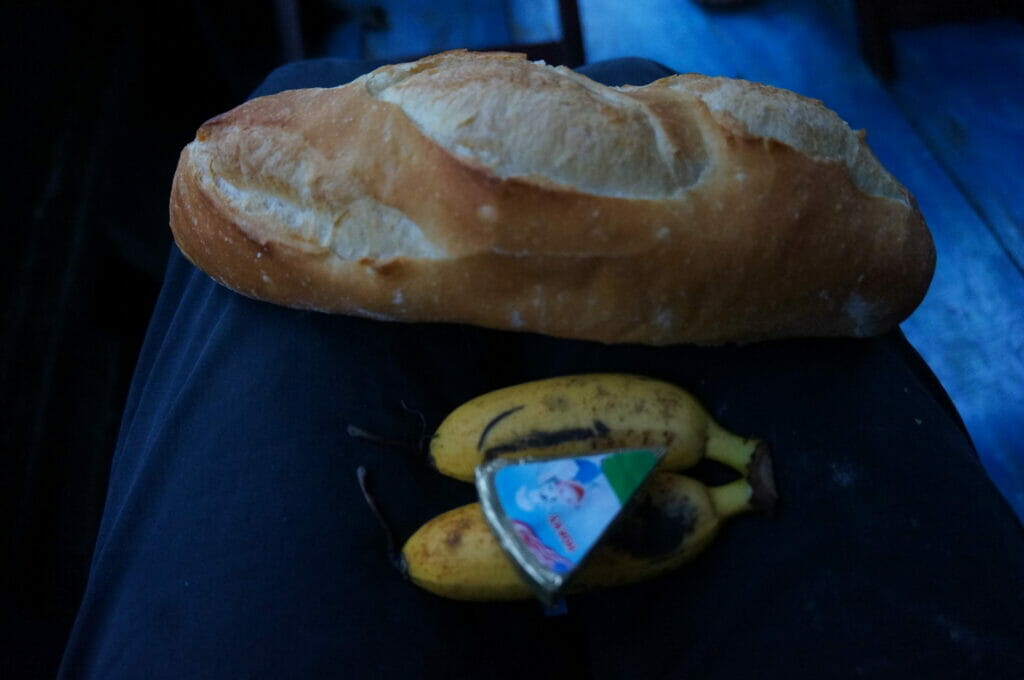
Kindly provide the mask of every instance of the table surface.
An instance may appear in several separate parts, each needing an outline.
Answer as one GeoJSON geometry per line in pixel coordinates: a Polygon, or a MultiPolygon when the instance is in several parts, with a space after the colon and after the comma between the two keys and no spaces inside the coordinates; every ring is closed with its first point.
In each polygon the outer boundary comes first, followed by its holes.
{"type": "MultiPolygon", "coordinates": [[[[916,197],[935,238],[938,255],[937,273],[925,301],[903,325],[905,334],[930,365],[958,407],[990,475],[1020,516],[1024,517],[1024,319],[1024,200],[1024,64],[1024,27],[1012,20],[934,26],[893,33],[898,78],[888,84],[880,82],[862,60],[852,6],[848,1],[768,0],[739,11],[710,12],[687,0],[579,0],[587,62],[630,55],[654,59],[677,71],[744,78],[786,88],[823,101],[856,128],[865,129],[875,154],[916,197]]],[[[459,47],[480,48],[557,39],[560,31],[555,0],[438,0],[427,4],[408,0],[382,0],[390,18],[388,30],[364,33],[353,23],[340,26],[325,48],[330,56],[395,58],[459,47]]]]}

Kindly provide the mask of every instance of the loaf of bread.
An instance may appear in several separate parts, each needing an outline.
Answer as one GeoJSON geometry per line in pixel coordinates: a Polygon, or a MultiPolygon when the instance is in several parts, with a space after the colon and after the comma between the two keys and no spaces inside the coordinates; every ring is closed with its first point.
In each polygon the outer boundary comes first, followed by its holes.
{"type": "Polygon", "coordinates": [[[404,322],[453,322],[609,343],[724,344],[792,337],[868,336],[890,330],[912,312],[925,294],[935,268],[933,241],[911,195],[882,167],[858,133],[820,103],[792,93],[739,80],[680,74],[640,87],[607,87],[566,69],[528,61],[521,55],[457,51],[383,68],[336,88],[292,90],[252,100],[205,123],[181,154],[170,201],[171,228],[182,252],[208,275],[241,294],[281,305],[404,322]]]}

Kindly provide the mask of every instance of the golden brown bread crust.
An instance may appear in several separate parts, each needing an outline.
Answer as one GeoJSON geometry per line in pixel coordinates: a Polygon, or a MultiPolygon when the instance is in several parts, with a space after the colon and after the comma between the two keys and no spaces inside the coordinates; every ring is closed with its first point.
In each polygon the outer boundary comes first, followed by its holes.
{"type": "Polygon", "coordinates": [[[606,342],[719,344],[789,337],[866,336],[889,330],[910,314],[923,297],[935,268],[933,242],[912,198],[876,161],[861,138],[820,104],[786,92],[742,82],[681,75],[638,88],[607,88],[570,72],[524,61],[521,56],[455,52],[377,71],[339,88],[289,91],[253,100],[206,123],[182,154],[171,195],[171,227],[181,251],[210,276],[242,294],[283,305],[392,320],[457,322],[606,342]]]}

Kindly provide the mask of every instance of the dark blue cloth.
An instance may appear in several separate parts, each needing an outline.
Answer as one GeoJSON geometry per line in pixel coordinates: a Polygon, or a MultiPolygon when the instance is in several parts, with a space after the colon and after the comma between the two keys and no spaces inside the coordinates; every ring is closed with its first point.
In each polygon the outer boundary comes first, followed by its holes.
{"type": "MultiPolygon", "coordinates": [[[[795,341],[722,348],[611,346],[442,324],[394,324],[286,309],[238,296],[215,283],[174,251],[134,377],[110,477],[109,493],[86,592],[60,669],[62,678],[578,677],[615,678],[1019,677],[1024,666],[1024,538],[1020,524],[986,476],[942,388],[899,333],[868,340],[795,341]],[[443,477],[426,466],[421,444],[449,410],[479,393],[514,382],[582,371],[630,371],[667,379],[693,392],[727,428],[766,438],[774,450],[781,503],[777,515],[737,517],[698,561],[654,583],[569,598],[566,616],[545,616],[538,604],[465,604],[436,598],[404,581],[389,561],[383,534],[359,490],[355,468],[366,465],[383,511],[401,540],[440,511],[474,499],[472,487],[443,477]],[[385,444],[349,434],[350,425],[402,443],[385,444]]],[[[272,74],[258,93],[346,82],[368,65],[326,60],[291,64],[272,74]]],[[[625,61],[588,67],[597,80],[642,83],[667,72],[651,62],[625,61]]]]}

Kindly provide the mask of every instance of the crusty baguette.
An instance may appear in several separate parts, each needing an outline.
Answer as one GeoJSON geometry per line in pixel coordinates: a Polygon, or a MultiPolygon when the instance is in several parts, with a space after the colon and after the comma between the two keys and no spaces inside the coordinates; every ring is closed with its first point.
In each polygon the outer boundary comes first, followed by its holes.
{"type": "Polygon", "coordinates": [[[868,336],[892,329],[918,305],[930,283],[935,259],[932,240],[912,197],[877,161],[860,135],[820,103],[792,93],[739,80],[686,75],[666,78],[644,87],[607,88],[569,70],[526,61],[521,55],[458,52],[376,70],[342,87],[288,91],[253,100],[206,122],[181,156],[172,191],[169,217],[176,242],[192,262],[225,285],[245,295],[283,305],[387,320],[456,322],[605,342],[722,344],[788,337],[868,336]]]}

